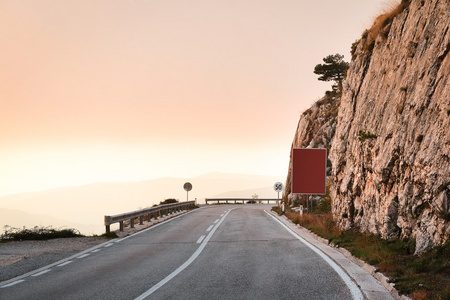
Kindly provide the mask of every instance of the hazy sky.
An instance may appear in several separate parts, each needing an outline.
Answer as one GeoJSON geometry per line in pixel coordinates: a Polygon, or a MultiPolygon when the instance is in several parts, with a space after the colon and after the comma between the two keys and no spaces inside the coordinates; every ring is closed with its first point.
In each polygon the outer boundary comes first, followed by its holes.
{"type": "Polygon", "coordinates": [[[161,177],[192,177],[212,171],[286,176],[291,144],[300,114],[324,93],[332,84],[318,81],[313,69],[327,54],[342,53],[349,62],[351,45],[387,4],[385,0],[227,0],[70,0],[0,0],[0,195],[103,181],[138,181],[161,177]]]}

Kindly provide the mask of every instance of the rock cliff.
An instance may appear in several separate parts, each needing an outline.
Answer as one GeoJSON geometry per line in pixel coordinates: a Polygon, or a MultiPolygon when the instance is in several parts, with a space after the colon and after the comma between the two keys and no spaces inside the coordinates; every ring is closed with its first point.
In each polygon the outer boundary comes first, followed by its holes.
{"type": "MultiPolygon", "coordinates": [[[[408,238],[416,240],[416,254],[448,240],[450,233],[450,88],[449,82],[450,60],[448,53],[450,48],[450,2],[446,0],[413,0],[402,2],[396,9],[377,18],[372,28],[363,33],[362,38],[352,45],[352,59],[343,88],[336,125],[328,126],[335,132],[329,153],[332,168],[329,182],[333,216],[341,228],[357,227],[362,231],[380,235],[385,239],[398,238],[408,238]]],[[[307,146],[308,137],[320,131],[320,116],[309,115],[309,119],[303,113],[293,144],[294,148],[307,146]],[[309,125],[317,122],[316,128],[309,125]]],[[[286,185],[290,184],[290,173],[286,185]]]]}
{"type": "MultiPolygon", "coordinates": [[[[331,143],[335,134],[337,123],[337,118],[340,101],[338,96],[333,92],[328,92],[328,94],[318,101],[313,104],[309,109],[302,113],[298,125],[291,148],[291,160],[292,158],[292,148],[327,148],[329,153],[331,147],[331,143]]],[[[283,192],[284,198],[288,198],[290,203],[300,198],[300,195],[291,194],[291,168],[289,168],[288,174],[284,191],[283,192]]],[[[327,176],[331,175],[331,161],[328,161],[327,166],[327,176]]]]}

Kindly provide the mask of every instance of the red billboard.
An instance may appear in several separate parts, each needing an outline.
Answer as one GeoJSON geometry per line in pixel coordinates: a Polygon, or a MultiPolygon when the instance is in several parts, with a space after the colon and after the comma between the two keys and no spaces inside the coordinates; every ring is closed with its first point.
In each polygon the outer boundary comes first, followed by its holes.
{"type": "Polygon", "coordinates": [[[292,193],[297,194],[307,194],[326,195],[326,175],[327,153],[327,149],[307,149],[304,148],[300,149],[293,149],[292,158],[292,193]]]}

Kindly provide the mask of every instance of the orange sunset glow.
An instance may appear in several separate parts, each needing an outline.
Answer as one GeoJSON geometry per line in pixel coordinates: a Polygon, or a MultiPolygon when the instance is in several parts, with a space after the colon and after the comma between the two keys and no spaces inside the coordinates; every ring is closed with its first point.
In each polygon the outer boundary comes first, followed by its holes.
{"type": "Polygon", "coordinates": [[[0,196],[90,183],[115,181],[134,182],[163,177],[193,177],[209,172],[243,173],[286,177],[288,167],[290,147],[300,114],[329,89],[332,84],[318,81],[312,69],[328,54],[341,53],[350,62],[350,46],[371,23],[386,3],[382,0],[353,0],[345,1],[323,0],[194,1],[84,0],[0,0],[0,196]]]}

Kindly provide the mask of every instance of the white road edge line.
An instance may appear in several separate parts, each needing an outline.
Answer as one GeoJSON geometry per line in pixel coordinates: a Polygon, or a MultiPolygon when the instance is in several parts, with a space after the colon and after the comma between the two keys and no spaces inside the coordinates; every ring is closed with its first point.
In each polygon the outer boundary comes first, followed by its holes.
{"type": "Polygon", "coordinates": [[[74,261],[67,261],[59,265],[56,266],[61,267],[62,267],[69,264],[73,262],[74,261]]]}
{"type": "Polygon", "coordinates": [[[204,235],[200,236],[200,237],[197,241],[196,243],[199,244],[202,242],[205,237],[205,235],[204,235]]]}
{"type": "Polygon", "coordinates": [[[263,211],[272,218],[282,226],[290,233],[299,240],[307,246],[322,258],[332,267],[345,283],[349,289],[352,295],[353,299],[361,300],[365,299],[360,289],[344,270],[339,266],[329,257],[320,250],[301,237],[288,227],[280,221],[265,210],[263,211]]]}
{"type": "Polygon", "coordinates": [[[31,275],[34,277],[35,277],[39,276],[51,271],[51,269],[47,269],[47,270],[42,271],[36,274],[31,275]]]}
{"type": "Polygon", "coordinates": [[[1,287],[0,288],[5,288],[10,287],[25,281],[26,280],[19,280],[15,281],[6,285],[5,285],[1,287]]]}
{"type": "Polygon", "coordinates": [[[146,298],[172,279],[176,276],[187,267],[198,257],[205,247],[208,242],[209,241],[216,230],[224,220],[232,209],[231,209],[221,218],[219,222],[203,241],[199,247],[188,260],[179,267],[174,271],[147,291],[136,298],[133,300],[142,300],[146,298]]]}
{"type": "Polygon", "coordinates": [[[214,226],[215,225],[210,225],[206,231],[208,232],[211,231],[211,230],[214,226]]]}

